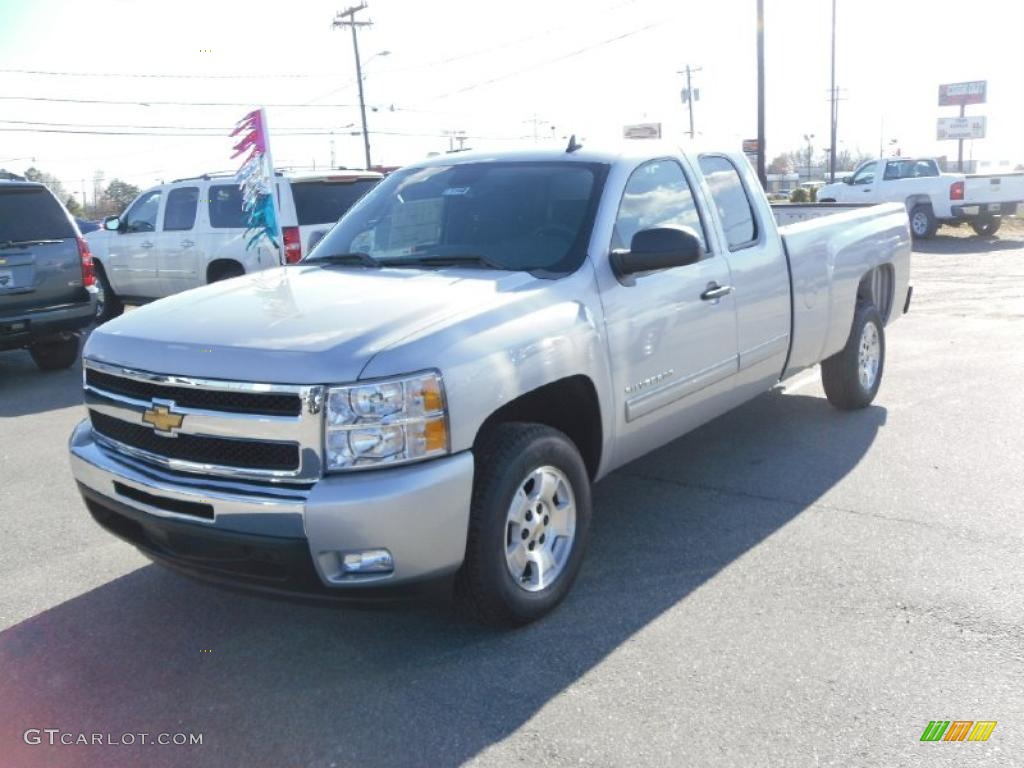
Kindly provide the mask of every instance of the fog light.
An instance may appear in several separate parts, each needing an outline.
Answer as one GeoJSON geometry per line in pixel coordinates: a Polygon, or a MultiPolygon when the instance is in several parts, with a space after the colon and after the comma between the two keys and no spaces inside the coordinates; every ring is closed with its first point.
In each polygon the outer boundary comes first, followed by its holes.
{"type": "Polygon", "coordinates": [[[344,554],[342,558],[342,573],[386,573],[394,571],[393,559],[389,551],[382,549],[376,549],[367,551],[344,554]]]}

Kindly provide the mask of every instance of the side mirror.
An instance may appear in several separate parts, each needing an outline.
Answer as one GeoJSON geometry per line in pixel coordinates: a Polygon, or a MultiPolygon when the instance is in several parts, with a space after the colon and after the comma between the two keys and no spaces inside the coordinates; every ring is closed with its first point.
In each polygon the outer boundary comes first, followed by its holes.
{"type": "Polygon", "coordinates": [[[636,274],[695,264],[704,257],[704,250],[699,238],[692,229],[683,227],[663,227],[641,230],[634,234],[629,250],[616,250],[611,253],[611,265],[616,275],[627,285],[632,285],[636,274]]]}
{"type": "Polygon", "coordinates": [[[103,228],[108,231],[119,231],[121,227],[121,222],[119,216],[109,216],[104,218],[103,223],[103,228]]]}
{"type": "Polygon", "coordinates": [[[842,182],[848,185],[851,185],[853,181],[853,176],[849,175],[842,178],[842,182]]]}

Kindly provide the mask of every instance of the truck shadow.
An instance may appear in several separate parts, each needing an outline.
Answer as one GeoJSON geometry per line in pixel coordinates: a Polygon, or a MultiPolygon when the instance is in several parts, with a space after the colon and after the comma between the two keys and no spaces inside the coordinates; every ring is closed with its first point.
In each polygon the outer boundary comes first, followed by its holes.
{"type": "MultiPolygon", "coordinates": [[[[460,764],[513,733],[615,650],[734,561],[809,508],[853,469],[868,451],[887,415],[878,405],[857,413],[839,413],[820,398],[769,393],[603,480],[595,490],[596,510],[591,548],[576,588],[559,611],[534,626],[502,634],[454,620],[449,609],[357,610],[301,606],[236,595],[197,585],[154,566],[141,568],[0,633],[0,746],[17,766],[334,765],[448,766],[460,764]],[[27,746],[21,735],[26,728],[54,728],[91,733],[204,733],[203,746],[177,747],[27,746]]],[[[687,649],[682,639],[677,650],[682,664],[687,649]]]]}
{"type": "MultiPolygon", "coordinates": [[[[70,368],[60,371],[40,371],[26,350],[0,351],[0,419],[45,412],[83,404],[81,357],[70,368]]],[[[88,332],[82,334],[81,345],[85,343],[88,332]]]]}
{"type": "Polygon", "coordinates": [[[913,252],[918,253],[952,255],[986,253],[1020,249],[1024,248],[1024,236],[1013,233],[998,234],[993,237],[963,237],[944,235],[938,235],[928,240],[916,240],[913,244],[913,252]]]}

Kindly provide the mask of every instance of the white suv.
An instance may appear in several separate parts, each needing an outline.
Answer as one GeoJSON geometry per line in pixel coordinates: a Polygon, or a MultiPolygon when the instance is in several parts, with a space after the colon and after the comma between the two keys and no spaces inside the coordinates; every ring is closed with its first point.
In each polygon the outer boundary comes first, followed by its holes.
{"type": "MultiPolygon", "coordinates": [[[[223,279],[280,265],[282,256],[264,240],[247,250],[240,189],[230,174],[211,174],[174,181],[142,191],[122,215],[106,218],[103,228],[86,236],[94,258],[99,291],[97,317],[102,321],[119,314],[125,302],[152,300],[223,279]]],[[[284,263],[297,263],[356,201],[380,181],[382,175],[373,171],[333,171],[277,176],[277,190],[283,237],[284,263]]]]}

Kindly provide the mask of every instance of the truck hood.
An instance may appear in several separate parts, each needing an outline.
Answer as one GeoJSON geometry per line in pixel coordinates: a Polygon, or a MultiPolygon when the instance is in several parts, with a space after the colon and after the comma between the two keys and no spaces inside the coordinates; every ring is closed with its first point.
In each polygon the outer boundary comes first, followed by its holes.
{"type": "Polygon", "coordinates": [[[92,360],[153,372],[244,381],[303,384],[355,381],[374,354],[437,323],[524,299],[541,280],[528,274],[471,269],[416,270],[302,266],[271,269],[195,289],[134,309],[92,331],[83,354],[92,360]]]}

